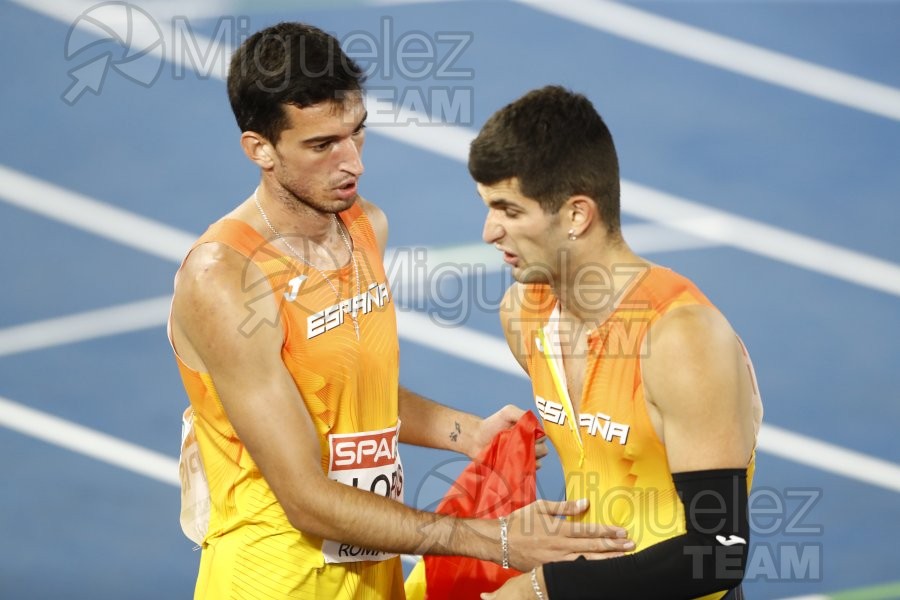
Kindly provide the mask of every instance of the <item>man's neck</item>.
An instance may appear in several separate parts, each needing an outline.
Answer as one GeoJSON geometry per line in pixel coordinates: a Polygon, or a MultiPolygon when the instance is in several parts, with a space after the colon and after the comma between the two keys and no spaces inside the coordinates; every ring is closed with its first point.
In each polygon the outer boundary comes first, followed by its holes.
{"type": "Polygon", "coordinates": [[[651,267],[651,263],[636,255],[623,241],[600,251],[573,253],[566,261],[566,268],[561,270],[560,280],[552,286],[560,304],[560,318],[585,327],[590,331],[604,322],[614,313],[622,299],[642,277],[639,276],[651,267]]]}
{"type": "Polygon", "coordinates": [[[319,211],[299,200],[287,190],[280,187],[273,189],[264,182],[258,188],[256,193],[261,205],[272,224],[281,235],[293,239],[301,238],[322,246],[332,246],[338,241],[334,218],[332,214],[319,211]]]}

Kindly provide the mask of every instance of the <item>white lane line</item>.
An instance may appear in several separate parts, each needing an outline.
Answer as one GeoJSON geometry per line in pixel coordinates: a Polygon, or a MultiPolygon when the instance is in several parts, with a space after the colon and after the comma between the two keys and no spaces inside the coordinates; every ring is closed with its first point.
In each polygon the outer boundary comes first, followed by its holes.
{"type": "Polygon", "coordinates": [[[0,329],[0,357],[46,348],[141,330],[165,325],[172,296],[163,296],[156,298],[44,320],[0,329]]]}
{"type": "MultiPolygon", "coordinates": [[[[623,179],[622,184],[622,212],[713,242],[734,247],[787,264],[799,267],[900,297],[900,266],[885,260],[713,208],[623,179]]],[[[406,127],[390,126],[373,128],[379,133],[395,140],[463,163],[467,162],[469,145],[476,133],[460,127],[420,127],[412,124],[406,127]]],[[[401,111],[398,116],[398,122],[412,123],[415,115],[401,111]]],[[[371,103],[377,111],[379,104],[371,103]]]]}
{"type": "MultiPolygon", "coordinates": [[[[135,2],[130,5],[151,16],[152,22],[114,3],[103,4],[94,0],[10,0],[22,7],[61,22],[68,26],[76,26],[92,34],[98,33],[93,24],[78,17],[87,12],[112,31],[128,33],[129,49],[151,48],[148,53],[181,67],[194,69],[197,65],[206,71],[202,74],[224,80],[231,49],[223,44],[213,45],[213,40],[195,33],[185,40],[186,31],[177,31],[172,22],[173,16],[186,16],[183,12],[172,15],[172,3],[160,4],[142,2],[140,7],[135,2]],[[213,52],[204,59],[202,55],[208,51],[213,52]],[[173,38],[174,33],[179,36],[177,44],[173,38]],[[193,54],[194,49],[199,50],[200,57],[193,54]],[[200,65],[192,64],[194,59],[199,59],[200,65]],[[158,44],[161,38],[163,43],[158,44]]],[[[71,65],[78,68],[79,64],[76,59],[71,65]]],[[[63,80],[60,88],[65,87],[67,81],[63,80]]]]}
{"type": "MultiPolygon", "coordinates": [[[[182,18],[175,22],[173,17],[187,17],[183,9],[172,15],[173,3],[156,5],[144,2],[138,9],[150,15],[152,21],[134,14],[113,3],[103,5],[95,0],[10,0],[22,7],[61,22],[68,26],[75,26],[93,35],[98,32],[89,21],[78,19],[82,14],[89,11],[91,16],[113,31],[128,32],[130,49],[150,48],[148,54],[159,57],[173,66],[173,71],[162,70],[161,76],[170,76],[188,69],[197,72],[199,76],[225,80],[234,41],[231,32],[224,29],[216,32],[228,36],[214,40],[193,31],[190,22],[182,18]]],[[[60,83],[60,93],[65,89],[67,83],[64,78],[60,83]]],[[[76,68],[81,66],[77,60],[72,60],[72,66],[76,68]]],[[[236,23],[241,15],[231,15],[236,23]]]]}
{"type": "Polygon", "coordinates": [[[900,120],[900,91],[887,85],[871,81],[695,27],[623,4],[604,0],[515,0],[520,3],[550,14],[667,52],[818,98],[894,120],[900,120]]]}
{"type": "MultiPolygon", "coordinates": [[[[779,457],[783,459],[895,492],[900,492],[900,465],[764,423],[759,434],[758,445],[759,450],[779,457]]],[[[403,338],[442,353],[451,355],[478,365],[527,379],[527,375],[513,358],[504,340],[462,327],[445,327],[435,323],[426,314],[398,312],[398,324],[403,338]]]]}
{"type": "Polygon", "coordinates": [[[47,413],[30,408],[0,396],[0,425],[57,446],[171,485],[179,486],[178,461],[170,457],[109,435],[71,422],[47,413]]]}
{"type": "MultiPolygon", "coordinates": [[[[628,181],[623,181],[622,211],[668,226],[666,217],[681,222],[677,229],[717,242],[727,243],[753,253],[895,295],[900,295],[900,267],[887,261],[711,208],[628,181]],[[685,222],[681,210],[688,210],[700,219],[692,222],[685,222]]],[[[465,163],[468,155],[468,147],[475,133],[467,129],[447,124],[441,127],[417,126],[418,122],[429,123],[430,119],[397,107],[387,107],[383,102],[369,101],[368,106],[373,131],[397,141],[465,163]]],[[[688,27],[623,5],[596,0],[591,4],[584,2],[586,15],[599,22],[612,14],[639,30],[634,24],[688,27]]],[[[52,17],[70,21],[74,7],[83,5],[82,0],[61,6],[47,0],[32,0],[26,7],[52,17]]],[[[570,13],[583,1],[562,0],[552,6],[560,6],[570,13]]],[[[184,63],[185,56],[167,57],[185,67],[195,67],[184,63]]],[[[134,36],[149,36],[139,42],[152,42],[151,33],[135,31],[134,36]]],[[[197,46],[210,48],[211,41],[198,37],[197,46]]],[[[742,46],[750,46],[708,34],[710,44],[718,38],[742,46]]],[[[896,106],[900,116],[900,92],[893,90],[896,95],[896,106]]],[[[84,225],[103,229],[95,221],[91,220],[84,225]]],[[[224,72],[212,70],[211,76],[224,77],[224,72]]],[[[114,231],[115,235],[127,237],[124,232],[114,231]]],[[[535,7],[546,9],[550,3],[535,7]]],[[[531,5],[533,0],[521,0],[531,5]]],[[[3,180],[0,170],[0,189],[3,180]]],[[[688,35],[695,28],[687,28],[688,35]]],[[[841,80],[845,86],[849,80],[841,80]]]]}
{"type": "Polygon", "coordinates": [[[668,227],[695,236],[738,248],[764,257],[900,297],[900,266],[891,262],[746,218],[738,216],[631,182],[622,182],[623,209],[633,215],[663,223],[668,227]]]}
{"type": "Polygon", "coordinates": [[[512,376],[527,377],[521,367],[513,357],[505,341],[490,335],[460,325],[439,325],[426,314],[407,311],[397,311],[398,330],[401,338],[417,344],[480,366],[489,368],[512,376]]]}
{"type": "MultiPolygon", "coordinates": [[[[177,460],[114,437],[22,405],[0,397],[0,425],[58,446],[172,485],[178,485],[177,460]]],[[[764,423],[758,441],[759,450],[787,460],[895,492],[900,492],[900,465],[764,423]]],[[[504,340],[464,327],[447,327],[436,324],[427,315],[401,311],[397,313],[400,335],[403,339],[487,368],[526,379],[526,375],[512,357],[504,340]]]]}
{"type": "Polygon", "coordinates": [[[817,468],[835,474],[867,483],[896,492],[900,492],[900,466],[885,460],[867,455],[772,425],[764,425],[760,433],[758,443],[760,449],[779,458],[817,468]]]}
{"type": "MultiPolygon", "coordinates": [[[[181,260],[197,235],[172,227],[54,185],[0,165],[0,200],[113,241],[177,263],[181,260]]],[[[17,353],[152,327],[165,323],[169,300],[166,296],[155,299],[20,325],[0,330],[0,357],[17,353]]],[[[484,265],[483,273],[494,273],[503,267],[495,249],[486,244],[478,243],[440,248],[390,248],[385,258],[389,274],[397,276],[397,294],[405,301],[418,291],[420,296],[430,290],[430,279],[443,267],[484,265]],[[418,251],[424,257],[423,270],[402,261],[415,260],[418,251]],[[425,278],[420,282],[411,278],[421,276],[425,278]]],[[[634,233],[638,242],[634,249],[640,251],[657,252],[710,246],[710,242],[668,228],[650,224],[626,225],[625,234],[634,233]]]]}
{"type": "MultiPolygon", "coordinates": [[[[162,326],[166,324],[171,300],[170,294],[154,298],[11,326],[0,330],[0,358],[21,353],[75,343],[162,326]]],[[[503,268],[495,249],[484,244],[466,244],[436,249],[424,248],[388,248],[385,259],[386,269],[396,301],[401,306],[417,306],[416,301],[426,299],[435,292],[434,287],[440,278],[450,274],[468,277],[496,273],[503,268]],[[423,260],[417,267],[419,255],[423,260]]],[[[659,239],[648,243],[659,251],[677,250],[686,247],[708,246],[710,243],[656,226],[647,226],[642,231],[648,236],[656,235],[659,239]]],[[[646,226],[634,225],[639,229],[646,226]]]]}
{"type": "MultiPolygon", "coordinates": [[[[815,97],[895,120],[900,120],[900,89],[825,67],[621,4],[604,0],[516,0],[532,8],[664,51],[815,97]]],[[[205,76],[224,78],[226,71],[226,61],[215,58],[210,61],[200,60],[200,56],[174,51],[173,29],[167,21],[170,14],[165,5],[157,7],[150,5],[143,8],[152,10],[159,24],[165,43],[156,47],[153,52],[181,68],[195,68],[198,59],[205,76]]],[[[12,0],[24,7],[69,24],[73,23],[82,12],[96,4],[93,0],[79,0],[64,2],[49,0],[12,0]]],[[[153,27],[142,28],[143,21],[135,19],[131,24],[134,46],[146,47],[157,41],[159,34],[153,27]]],[[[192,44],[200,50],[213,48],[213,40],[194,33],[192,44]]],[[[128,24],[115,22],[125,14],[110,10],[104,13],[104,22],[111,26],[128,24]]],[[[231,53],[220,48],[223,57],[231,53]]]]}
{"type": "Polygon", "coordinates": [[[638,254],[703,249],[727,244],[720,240],[713,240],[705,236],[701,237],[679,229],[671,227],[668,223],[659,222],[655,223],[630,224],[622,225],[622,232],[630,247],[638,254]]]}
{"type": "MultiPolygon", "coordinates": [[[[421,128],[414,125],[403,127],[390,126],[376,128],[378,132],[398,140],[457,160],[466,161],[468,143],[472,138],[474,134],[464,129],[450,126],[421,128]]],[[[782,238],[794,242],[794,249],[800,248],[806,254],[812,255],[819,251],[831,252],[835,249],[844,250],[835,246],[800,236],[769,226],[763,225],[763,234],[775,232],[782,234],[782,238]],[[816,242],[811,247],[809,241],[816,242]]],[[[648,201],[655,201],[658,209],[660,202],[665,207],[671,209],[676,208],[667,201],[675,197],[657,192],[652,198],[628,198],[623,196],[623,212],[639,211],[633,214],[639,214],[642,207],[646,207],[648,201]]],[[[713,232],[707,227],[701,227],[706,233],[714,239],[722,237],[715,233],[722,227],[727,226],[736,229],[746,225],[756,223],[748,219],[744,219],[722,212],[716,215],[718,226],[713,232]]],[[[789,264],[795,264],[781,251],[773,254],[771,248],[766,244],[769,240],[750,241],[744,249],[785,262],[789,264]]],[[[14,0],[28,8],[36,9],[52,17],[61,18],[56,6],[51,3],[43,1],[37,3],[26,5],[20,0],[14,0]]],[[[848,251],[849,255],[836,254],[836,258],[845,263],[853,263],[857,257],[870,258],[860,254],[848,251]]],[[[682,202],[681,207],[691,207],[700,211],[707,210],[714,210],[699,204],[685,200],[677,199],[682,202]]],[[[891,274],[899,267],[878,259],[872,259],[879,265],[888,267],[891,274]]],[[[827,274],[850,281],[840,272],[829,270],[827,274]]],[[[632,191],[638,193],[649,188],[633,184],[632,191]]],[[[400,122],[410,122],[415,120],[397,115],[396,119],[400,122]]],[[[70,224],[74,224],[80,220],[73,215],[68,215],[70,224]]],[[[857,80],[863,83],[870,83],[856,78],[849,80],[843,80],[844,82],[857,80]]],[[[458,329],[441,329],[441,332],[458,331],[458,329]]],[[[186,251],[187,246],[184,246],[184,250],[178,253],[179,258],[186,251]]],[[[826,465],[819,465],[819,469],[829,470],[826,465]]],[[[92,227],[93,223],[85,223],[85,228],[92,227]]],[[[429,119],[421,118],[422,122],[429,122],[429,119]]],[[[623,182],[623,190],[629,183],[623,182]]],[[[162,256],[159,252],[150,252],[162,256]]],[[[888,293],[897,294],[896,290],[888,293]]],[[[685,225],[683,229],[691,229],[685,225]]],[[[864,268],[870,265],[860,265],[864,268]]],[[[892,93],[897,92],[888,88],[892,93]]],[[[46,216],[53,217],[52,213],[46,216]]],[[[857,280],[853,283],[862,283],[857,280]]],[[[65,16],[61,20],[67,20],[65,16]]],[[[23,207],[28,208],[27,203],[23,207]]],[[[124,244],[127,240],[121,240],[124,244]]],[[[502,345],[503,341],[497,341],[502,345]]],[[[110,237],[108,234],[103,237],[110,237]]],[[[850,474],[840,473],[846,475],[850,474]]]]}
{"type": "MultiPolygon", "coordinates": [[[[157,222],[0,165],[0,200],[101,237],[174,262],[179,263],[198,235],[157,222]]],[[[154,327],[165,323],[170,297],[163,297],[0,329],[0,357],[23,352],[154,327]]],[[[395,293],[403,300],[430,292],[430,278],[436,276],[443,267],[483,266],[482,272],[487,274],[499,271],[503,264],[494,248],[482,243],[436,248],[388,248],[385,263],[397,286],[395,293]],[[423,257],[422,269],[409,263],[423,257]],[[421,283],[412,277],[423,277],[421,283]]],[[[712,242],[662,226],[651,224],[634,224],[625,227],[626,235],[635,234],[637,251],[658,252],[711,246],[712,242]]]]}
{"type": "MultiPolygon", "coordinates": [[[[748,252],[900,297],[900,266],[888,261],[729,213],[628,181],[622,181],[622,211],[656,223],[626,226],[626,239],[632,241],[629,234],[636,234],[634,249],[639,252],[658,252],[710,245],[697,239],[739,248],[748,252]]],[[[181,260],[197,235],[177,229],[62,188],[0,165],[0,200],[139,250],[177,262],[181,260]]],[[[455,160],[465,160],[469,140],[475,134],[459,128],[432,128],[428,133],[414,127],[384,127],[391,136],[431,151],[436,150],[455,160]]],[[[499,265],[499,261],[489,258],[494,249],[478,244],[426,251],[430,270],[440,264],[472,264],[499,265]]]]}
{"type": "MultiPolygon", "coordinates": [[[[0,164],[0,200],[10,204],[121,244],[179,263],[189,248],[199,235],[175,228],[58,186],[0,164]]],[[[643,223],[624,225],[623,230],[635,251],[648,253],[711,247],[719,243],[663,224],[643,223]]],[[[410,255],[417,250],[425,251],[430,270],[442,264],[484,265],[487,272],[494,272],[503,268],[497,250],[483,242],[445,247],[393,248],[388,252],[403,250],[410,255]]],[[[390,256],[386,256],[386,264],[390,264],[390,256]]]]}
{"type": "MultiPolygon", "coordinates": [[[[670,53],[821,99],[895,120],[900,120],[900,90],[892,87],[695,27],[623,4],[606,0],[514,0],[534,9],[670,53]]],[[[191,42],[193,48],[178,53],[177,48],[185,49],[186,40],[180,38],[177,45],[171,36],[175,34],[165,7],[147,6],[159,23],[159,31],[136,18],[130,23],[120,22],[125,11],[108,10],[102,14],[108,26],[131,27],[132,45],[136,47],[149,47],[156,43],[161,31],[164,43],[155,46],[152,52],[180,69],[200,69],[202,76],[224,79],[227,73],[227,58],[232,52],[217,42],[193,32],[191,42]],[[203,52],[210,53],[205,59],[203,52]]],[[[93,0],[11,0],[23,7],[71,25],[81,13],[97,3],[93,0]]],[[[186,33],[180,30],[177,35],[182,36],[186,33]]]]}
{"type": "Polygon", "coordinates": [[[118,243],[164,259],[180,261],[197,236],[182,231],[36,178],[0,164],[0,199],[10,204],[118,243]]]}
{"type": "MultiPolygon", "coordinates": [[[[177,464],[173,459],[110,436],[4,399],[0,397],[0,424],[70,450],[122,467],[158,480],[177,485],[177,464]]],[[[784,459],[896,492],[900,492],[900,465],[764,423],[759,436],[759,450],[784,459]]],[[[440,325],[424,314],[406,311],[397,311],[399,333],[403,339],[477,365],[526,379],[526,375],[510,353],[504,340],[461,326],[440,325]]],[[[131,330],[164,325],[169,297],[165,297],[94,312],[87,317],[77,315],[57,320],[84,321],[78,325],[80,340],[110,334],[110,328],[97,318],[105,313],[114,317],[116,334],[130,330],[127,321],[129,314],[134,317],[131,330]]],[[[74,341],[75,335],[70,335],[68,341],[74,341]]],[[[34,324],[21,327],[38,328],[34,324]]]]}

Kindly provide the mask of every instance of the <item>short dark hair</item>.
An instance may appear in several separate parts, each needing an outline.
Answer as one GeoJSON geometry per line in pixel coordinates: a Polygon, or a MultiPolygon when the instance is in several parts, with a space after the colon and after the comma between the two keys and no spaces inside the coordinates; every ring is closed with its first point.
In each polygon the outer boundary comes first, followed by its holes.
{"type": "Polygon", "coordinates": [[[470,147],[468,169],[475,181],[484,185],[492,185],[509,178],[518,178],[521,193],[538,202],[547,214],[557,213],[565,200],[574,195],[583,194],[594,200],[610,234],[620,231],[620,189],[618,161],[611,133],[591,102],[584,96],[558,86],[547,86],[532,91],[493,114],[484,125],[470,147]]]}
{"type": "Polygon", "coordinates": [[[282,105],[295,105],[302,108],[326,101],[340,102],[353,92],[361,92],[365,76],[356,63],[344,53],[335,37],[311,25],[295,22],[283,22],[254,33],[237,49],[231,59],[227,81],[229,100],[239,127],[243,131],[255,131],[273,143],[277,142],[281,132],[287,127],[287,116],[282,105]]]}

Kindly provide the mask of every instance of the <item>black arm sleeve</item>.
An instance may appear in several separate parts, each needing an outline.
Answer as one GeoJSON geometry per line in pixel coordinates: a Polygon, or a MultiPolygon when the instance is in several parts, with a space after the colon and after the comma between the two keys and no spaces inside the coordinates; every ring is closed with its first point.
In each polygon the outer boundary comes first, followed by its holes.
{"type": "Polygon", "coordinates": [[[721,469],[673,474],[675,486],[685,508],[686,533],[659,543],[634,554],[603,560],[579,560],[546,564],[543,568],[549,599],[554,600],[577,600],[582,599],[619,600],[690,599],[733,588],[740,584],[748,557],[749,535],[746,469],[721,469]]]}

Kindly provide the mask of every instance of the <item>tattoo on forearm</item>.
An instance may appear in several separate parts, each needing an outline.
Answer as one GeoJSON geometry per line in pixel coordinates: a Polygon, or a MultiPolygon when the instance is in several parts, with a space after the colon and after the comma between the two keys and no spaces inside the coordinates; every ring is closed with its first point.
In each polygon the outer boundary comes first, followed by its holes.
{"type": "Polygon", "coordinates": [[[451,431],[449,437],[452,442],[457,442],[460,434],[461,434],[461,427],[458,421],[454,421],[454,431],[451,431]]]}

